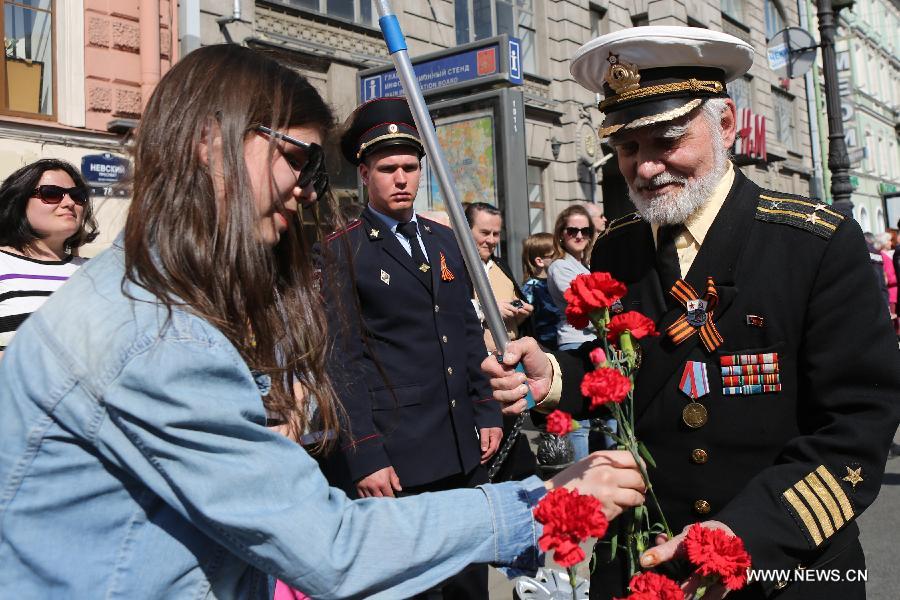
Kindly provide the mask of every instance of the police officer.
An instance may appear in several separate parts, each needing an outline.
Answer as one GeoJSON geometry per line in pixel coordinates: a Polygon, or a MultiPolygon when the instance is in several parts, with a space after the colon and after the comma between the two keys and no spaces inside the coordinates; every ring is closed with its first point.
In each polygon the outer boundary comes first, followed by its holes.
{"type": "MultiPolygon", "coordinates": [[[[484,465],[496,452],[502,436],[500,405],[492,400],[489,385],[479,366],[486,353],[481,327],[471,302],[472,290],[452,229],[414,214],[414,204],[422,172],[420,161],[425,153],[405,98],[384,98],[361,104],[347,120],[340,144],[345,158],[357,166],[369,200],[360,218],[328,238],[323,251],[329,259],[323,272],[333,324],[343,323],[351,338],[339,340],[336,364],[348,377],[336,373],[349,419],[349,433],[340,445],[350,484],[343,486],[363,497],[393,496],[473,486],[488,482],[484,465]],[[357,305],[361,319],[354,316],[357,305]]],[[[487,569],[483,566],[462,574],[444,587],[444,597],[487,598],[487,569]]]]}
{"type": "MultiPolygon", "coordinates": [[[[620,310],[637,310],[654,319],[661,336],[641,339],[642,357],[634,392],[638,437],[647,444],[658,465],[649,474],[674,532],[696,521],[723,528],[742,537],[757,573],[769,580],[755,582],[729,598],[865,598],[865,584],[843,576],[850,570],[865,568],[855,520],[877,496],[890,443],[898,423],[897,399],[900,394],[900,359],[885,309],[872,276],[858,223],[822,202],[758,187],[733,166],[727,156],[736,136],[735,109],[724,84],[743,75],[753,62],[753,48],[734,37],[701,28],[634,27],[602,36],[580,48],[572,63],[572,74],[584,87],[603,94],[601,136],[608,135],[637,211],[611,223],[593,249],[591,271],[608,272],[629,286],[620,310]],[[842,579],[790,576],[797,568],[841,573],[842,579]]],[[[513,342],[504,359],[511,364],[523,357],[542,411],[556,404],[582,418],[587,407],[578,385],[590,364],[585,352],[542,354],[532,341],[513,342]]],[[[522,376],[485,360],[483,367],[496,377],[495,398],[521,407],[522,376]]],[[[623,595],[625,568],[595,569],[591,590],[592,599],[623,595]]],[[[680,535],[646,552],[641,563],[648,568],[671,560],[682,539],[680,535]]]]}

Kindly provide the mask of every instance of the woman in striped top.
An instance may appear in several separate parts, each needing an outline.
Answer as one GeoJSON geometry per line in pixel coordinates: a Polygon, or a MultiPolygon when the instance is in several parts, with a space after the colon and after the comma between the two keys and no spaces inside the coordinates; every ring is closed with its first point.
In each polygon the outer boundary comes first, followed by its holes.
{"type": "Polygon", "coordinates": [[[51,293],[60,287],[85,260],[72,255],[73,250],[97,237],[97,228],[88,199],[88,189],[78,170],[70,163],[53,159],[42,159],[18,169],[0,185],[0,356],[23,321],[42,304],[51,293]]]}

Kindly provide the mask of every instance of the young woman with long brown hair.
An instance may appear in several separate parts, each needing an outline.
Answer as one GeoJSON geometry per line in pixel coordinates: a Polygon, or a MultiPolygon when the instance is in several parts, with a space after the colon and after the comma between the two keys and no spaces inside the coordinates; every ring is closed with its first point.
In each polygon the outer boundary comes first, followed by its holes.
{"type": "Polygon", "coordinates": [[[548,486],[569,485],[600,497],[609,518],[642,501],[643,488],[633,462],[621,453],[597,454],[548,483],[532,480],[397,499],[350,500],[326,483],[312,457],[299,445],[267,428],[268,417],[284,421],[293,437],[310,427],[309,409],[291,393],[295,378],[316,396],[319,429],[328,432],[338,427],[339,405],[324,368],[330,354],[319,294],[296,212],[322,195],[326,184],[321,145],[333,122],[329,109],[305,79],[261,53],[237,46],[210,46],[190,53],[162,78],[145,111],[135,143],[134,200],[123,237],[110,250],[88,263],[22,326],[0,365],[0,597],[271,598],[272,575],[316,598],[407,597],[430,587],[474,561],[535,568],[536,534],[531,508],[548,486]]]}

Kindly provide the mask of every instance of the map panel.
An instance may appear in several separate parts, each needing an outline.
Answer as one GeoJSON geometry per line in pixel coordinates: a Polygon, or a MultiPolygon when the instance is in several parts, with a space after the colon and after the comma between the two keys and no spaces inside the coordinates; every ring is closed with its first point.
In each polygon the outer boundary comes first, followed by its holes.
{"type": "MultiPolygon", "coordinates": [[[[497,184],[496,161],[492,113],[483,113],[474,115],[472,114],[436,125],[436,132],[455,180],[459,202],[485,202],[497,206],[497,184]]],[[[436,175],[427,164],[427,190],[428,205],[416,209],[446,211],[445,202],[436,175]]]]}

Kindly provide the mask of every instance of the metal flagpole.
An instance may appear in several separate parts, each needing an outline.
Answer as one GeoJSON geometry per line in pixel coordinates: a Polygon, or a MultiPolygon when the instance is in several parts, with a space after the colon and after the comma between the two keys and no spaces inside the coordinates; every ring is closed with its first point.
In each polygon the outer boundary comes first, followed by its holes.
{"type": "MultiPolygon", "coordinates": [[[[437,177],[448,211],[453,231],[486,318],[487,324],[497,348],[502,355],[510,341],[494,297],[492,289],[473,239],[461,205],[456,194],[456,185],[437,137],[435,129],[408,54],[405,39],[396,16],[392,9],[390,0],[380,0],[376,3],[379,16],[379,24],[419,132],[423,140],[427,156],[437,177]]],[[[492,466],[489,475],[493,476],[502,464],[517,436],[526,415],[525,411],[519,415],[514,427],[492,466]]],[[[529,409],[535,404],[530,391],[526,398],[529,409]]]]}

